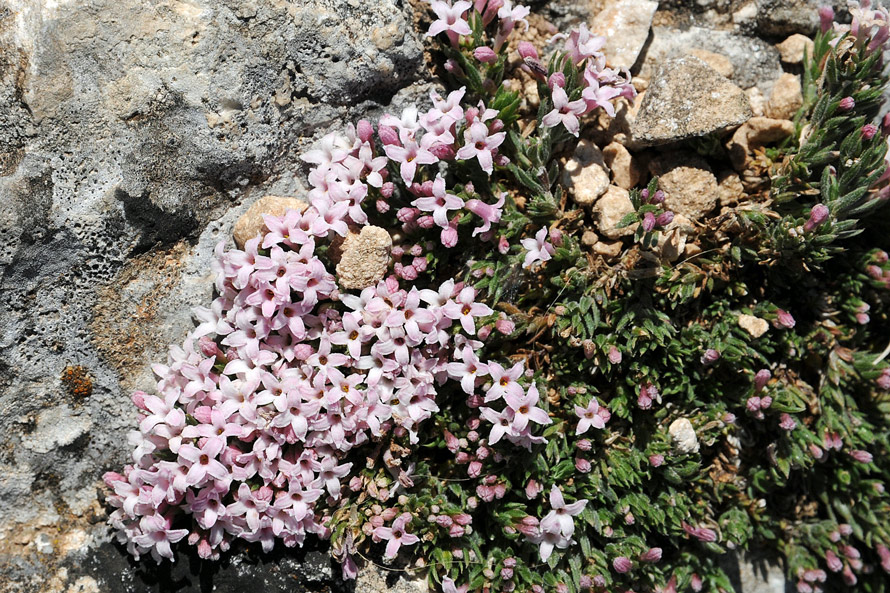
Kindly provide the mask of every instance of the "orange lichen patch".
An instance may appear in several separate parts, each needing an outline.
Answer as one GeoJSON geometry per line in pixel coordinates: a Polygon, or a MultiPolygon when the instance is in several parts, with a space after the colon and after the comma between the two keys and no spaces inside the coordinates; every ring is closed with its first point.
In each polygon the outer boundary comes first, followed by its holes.
{"type": "Polygon", "coordinates": [[[65,367],[60,378],[70,396],[79,401],[88,397],[92,394],[93,386],[92,381],[86,369],[79,365],[70,365],[65,367]]]}
{"type": "Polygon", "coordinates": [[[134,258],[122,269],[111,283],[99,290],[91,330],[94,344],[103,357],[120,373],[122,387],[128,390],[135,387],[134,380],[144,368],[144,361],[165,351],[165,344],[158,343],[156,334],[164,298],[172,292],[180,280],[183,264],[189,248],[187,242],[181,242],[167,250],[153,251],[134,258]]]}

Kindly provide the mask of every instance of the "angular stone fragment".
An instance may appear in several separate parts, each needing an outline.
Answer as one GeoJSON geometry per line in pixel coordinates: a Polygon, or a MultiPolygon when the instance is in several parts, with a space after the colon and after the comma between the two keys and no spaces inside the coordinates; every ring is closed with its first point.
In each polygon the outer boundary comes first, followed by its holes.
{"type": "Polygon", "coordinates": [[[744,89],[757,85],[764,91],[768,91],[773,81],[781,75],[782,71],[778,51],[775,46],[759,39],[738,33],[711,29],[702,27],[691,27],[683,29],[653,26],[651,41],[645,50],[645,55],[640,66],[639,76],[651,79],[659,68],[666,60],[683,56],[689,53],[690,47],[717,53],[729,59],[733,66],[733,82],[744,89]]]}
{"type": "Polygon", "coordinates": [[[768,331],[769,325],[767,321],[761,318],[751,315],[743,314],[738,317],[738,325],[747,332],[754,338],[759,338],[768,331]]]}
{"type": "Polygon", "coordinates": [[[803,102],[801,82],[797,75],[789,73],[785,73],[775,83],[769,100],[766,107],[766,115],[771,118],[791,120],[803,102]]]}
{"type": "Polygon", "coordinates": [[[693,453],[699,451],[699,443],[692,423],[686,418],[678,418],[671,423],[668,430],[674,445],[680,453],[693,453]]]}
{"type": "Polygon", "coordinates": [[[630,69],[635,63],[648,37],[653,17],[658,7],[658,2],[647,0],[618,0],[610,3],[592,20],[591,29],[594,33],[606,37],[607,41],[603,49],[608,65],[614,68],[630,69]]]}
{"type": "Polygon", "coordinates": [[[734,73],[734,67],[731,61],[725,56],[721,54],[702,49],[695,48],[690,49],[688,53],[702,60],[723,76],[727,78],[732,78],[734,73]]]}
{"type": "Polygon", "coordinates": [[[636,224],[621,228],[616,228],[620,221],[628,214],[634,211],[633,205],[630,199],[628,190],[612,185],[606,192],[594,205],[592,211],[600,234],[610,239],[616,239],[620,237],[633,234],[636,228],[636,224]]]}
{"type": "Polygon", "coordinates": [[[752,151],[756,147],[779,141],[792,134],[794,130],[793,122],[786,120],[780,120],[762,117],[753,117],[734,133],[727,145],[733,167],[738,171],[743,171],[752,151]]]}
{"type": "Polygon", "coordinates": [[[718,201],[721,206],[730,206],[735,205],[744,199],[745,195],[744,188],[741,182],[739,175],[726,169],[718,174],[718,201]]]}
{"type": "Polygon", "coordinates": [[[633,141],[639,145],[647,146],[669,143],[721,132],[745,122],[753,115],[747,96],[741,89],[698,58],[688,55],[665,62],[652,80],[631,129],[633,141]]]}
{"type": "Polygon", "coordinates": [[[665,192],[665,207],[677,214],[694,221],[700,219],[716,206],[719,193],[717,181],[706,161],[695,153],[682,151],[664,154],[650,163],[650,171],[659,177],[659,188],[665,192]]]}
{"type": "Polygon", "coordinates": [[[262,234],[265,229],[263,215],[283,216],[289,208],[301,212],[308,207],[307,203],[297,198],[268,195],[258,200],[239,218],[234,227],[233,236],[235,242],[239,249],[243,248],[246,242],[256,236],[262,234]]]}
{"type": "Polygon", "coordinates": [[[389,265],[392,246],[392,238],[386,230],[375,226],[365,226],[358,232],[352,231],[346,236],[340,249],[342,254],[339,262],[336,267],[336,275],[341,288],[360,290],[374,285],[385,276],[389,265]]]}
{"type": "Polygon", "coordinates": [[[790,64],[798,64],[803,63],[804,53],[812,58],[814,46],[813,40],[804,35],[796,33],[791,35],[782,42],[775,46],[779,50],[781,61],[790,64]]]}
{"type": "Polygon", "coordinates": [[[578,145],[573,156],[566,164],[562,174],[562,181],[579,206],[589,206],[606,191],[610,183],[608,170],[605,164],[603,154],[596,145],[587,140],[582,140],[578,145]]]}
{"type": "Polygon", "coordinates": [[[748,97],[754,117],[763,117],[765,113],[767,101],[758,87],[754,86],[745,90],[745,92],[748,97]]]}
{"type": "Polygon", "coordinates": [[[632,154],[621,144],[617,142],[613,142],[603,149],[603,154],[606,164],[611,171],[612,181],[615,185],[629,190],[635,187],[639,181],[641,176],[641,172],[638,164],[632,154]]]}
{"type": "Polygon", "coordinates": [[[608,259],[614,258],[619,256],[623,249],[623,245],[621,241],[599,241],[592,246],[593,252],[608,259]]]}

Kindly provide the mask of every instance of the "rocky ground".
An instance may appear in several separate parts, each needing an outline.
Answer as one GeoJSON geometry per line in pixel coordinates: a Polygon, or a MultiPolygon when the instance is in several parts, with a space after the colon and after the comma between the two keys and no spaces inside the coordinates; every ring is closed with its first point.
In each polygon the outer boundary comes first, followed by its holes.
{"type": "MultiPolygon", "coordinates": [[[[421,590],[417,584],[367,569],[356,584],[343,585],[319,549],[262,557],[249,550],[215,566],[184,555],[173,567],[133,562],[108,540],[100,474],[123,464],[130,450],[126,437],[137,416],[128,392],[153,387],[150,364],[162,360],[168,344],[181,341],[191,323],[190,307],[211,301],[210,260],[217,242],[230,239],[236,222],[262,195],[301,196],[306,169],[297,158],[315,139],[362,117],[373,118],[424,98],[434,85],[418,20],[424,7],[397,0],[158,0],[148,3],[125,0],[0,0],[0,427],[0,591],[47,592],[239,591],[262,582],[265,591],[421,590]]],[[[531,2],[539,17],[532,22],[541,35],[586,21],[594,31],[611,36],[606,52],[619,65],[633,68],[639,99],[619,107],[619,117],[591,127],[578,151],[566,161],[565,178],[577,202],[589,204],[594,223],[584,241],[596,254],[617,255],[623,230],[614,227],[630,206],[627,189],[657,174],[677,216],[661,252],[666,259],[690,252],[684,237],[700,217],[763,188],[765,171],[758,167],[757,149],[791,133],[789,119],[800,103],[799,60],[818,24],[816,0],[590,0],[586,2],[531,2]],[[669,148],[673,143],[721,133],[720,160],[669,148]]],[[[780,571],[742,560],[738,573],[745,592],[785,590],[780,571]]]]}

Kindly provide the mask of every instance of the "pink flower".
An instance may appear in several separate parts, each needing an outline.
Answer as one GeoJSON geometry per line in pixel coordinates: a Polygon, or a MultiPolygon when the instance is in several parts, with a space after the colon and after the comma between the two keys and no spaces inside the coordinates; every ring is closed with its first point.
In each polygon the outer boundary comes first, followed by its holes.
{"type": "Polygon", "coordinates": [[[488,375],[488,365],[481,363],[473,350],[468,347],[463,347],[460,357],[463,362],[449,362],[447,365],[447,371],[450,376],[455,379],[459,379],[461,386],[465,393],[469,394],[473,394],[475,390],[476,379],[488,375]]]}
{"type": "Polygon", "coordinates": [[[511,436],[516,434],[513,425],[513,410],[510,408],[506,408],[501,413],[487,407],[480,407],[480,415],[493,425],[488,438],[489,444],[496,444],[504,435],[511,436]]]}
{"type": "Polygon", "coordinates": [[[431,135],[422,138],[419,144],[413,139],[406,140],[403,147],[396,144],[389,144],[384,146],[384,150],[387,156],[394,162],[400,164],[400,174],[405,184],[410,186],[415,176],[418,165],[426,165],[433,164],[439,161],[438,157],[429,150],[434,139],[431,135]]]}
{"type": "Polygon", "coordinates": [[[573,60],[576,65],[585,59],[597,56],[606,43],[606,38],[599,36],[592,36],[585,23],[581,23],[579,28],[571,32],[565,45],[566,50],[573,60]]]}
{"type": "Polygon", "coordinates": [[[536,234],[534,238],[526,238],[521,241],[522,246],[527,251],[522,268],[529,269],[535,264],[545,262],[551,259],[555,249],[546,239],[548,232],[547,227],[542,227],[536,234]]]}
{"type": "Polygon", "coordinates": [[[598,429],[604,429],[606,420],[601,413],[601,409],[595,396],[591,398],[586,408],[576,405],[574,408],[575,413],[580,418],[575,434],[579,435],[584,433],[592,427],[598,429]]]}
{"type": "Polygon", "coordinates": [[[415,199],[412,204],[420,210],[426,212],[432,212],[435,223],[442,228],[449,228],[448,210],[458,210],[464,206],[464,201],[460,197],[446,193],[445,181],[441,174],[437,174],[436,178],[432,185],[432,196],[428,197],[423,197],[415,199]]]}
{"type": "Polygon", "coordinates": [[[780,417],[780,421],[779,426],[783,429],[789,431],[793,430],[797,424],[795,420],[787,413],[782,413],[780,417]]]}
{"type": "Polygon", "coordinates": [[[431,0],[431,7],[438,19],[432,23],[426,35],[429,37],[445,32],[452,44],[456,46],[459,35],[471,35],[472,31],[463,15],[472,5],[471,1],[461,0],[452,5],[445,1],[439,0],[431,0]]]}
{"type": "Polygon", "coordinates": [[[580,124],[577,116],[584,113],[587,109],[587,105],[583,99],[569,102],[564,88],[560,86],[554,86],[552,90],[552,97],[554,109],[545,115],[542,119],[542,123],[545,127],[552,128],[562,123],[567,130],[576,137],[579,135],[580,124]]]}
{"type": "Polygon", "coordinates": [[[160,514],[154,514],[142,518],[139,522],[139,534],[132,539],[139,546],[147,550],[150,549],[153,557],[159,562],[161,557],[171,560],[175,560],[170,544],[175,543],[184,538],[190,532],[186,529],[171,529],[172,519],[160,514]]]}
{"type": "Polygon", "coordinates": [[[491,176],[493,170],[493,159],[498,147],[503,143],[506,137],[506,132],[490,133],[488,126],[481,121],[475,120],[464,133],[464,146],[457,151],[456,157],[461,160],[477,159],[481,168],[491,176]]]}
{"type": "Polygon", "coordinates": [[[506,192],[501,192],[495,204],[488,204],[479,200],[474,198],[467,201],[465,205],[467,209],[481,218],[483,222],[482,226],[476,227],[473,231],[472,236],[482,233],[488,232],[491,228],[491,224],[500,222],[502,214],[502,208],[504,205],[506,192]]]}
{"type": "Polygon", "coordinates": [[[491,308],[484,304],[475,302],[476,290],[471,287],[464,287],[454,300],[449,300],[442,309],[442,312],[448,319],[459,320],[464,330],[471,335],[475,335],[475,324],[473,318],[485,316],[492,314],[491,308]]]}
{"type": "Polygon", "coordinates": [[[507,393],[505,397],[507,404],[513,411],[513,428],[518,431],[523,431],[528,425],[529,421],[544,425],[551,424],[552,420],[544,410],[536,406],[539,400],[539,394],[536,386],[533,382],[525,395],[519,396],[514,393],[507,393]]]}
{"type": "Polygon", "coordinates": [[[385,552],[385,557],[391,559],[395,558],[401,545],[411,545],[419,541],[419,537],[406,531],[406,528],[412,517],[410,513],[403,513],[393,522],[392,527],[377,527],[373,532],[376,537],[380,539],[388,540],[385,552]]]}

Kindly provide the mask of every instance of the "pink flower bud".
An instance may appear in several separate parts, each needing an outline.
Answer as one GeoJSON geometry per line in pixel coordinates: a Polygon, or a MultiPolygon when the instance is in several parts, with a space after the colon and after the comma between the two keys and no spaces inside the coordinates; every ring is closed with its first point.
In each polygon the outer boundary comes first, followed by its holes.
{"type": "Polygon", "coordinates": [[[826,205],[820,203],[814,206],[811,211],[808,219],[804,226],[804,232],[810,232],[823,223],[828,219],[830,212],[826,205]]]}
{"type": "Polygon", "coordinates": [[[656,224],[656,220],[655,215],[651,212],[646,212],[643,217],[642,223],[642,227],[645,232],[650,232],[655,228],[656,224]]]}
{"type": "Polygon", "coordinates": [[[482,341],[486,341],[490,334],[493,328],[491,325],[484,325],[478,329],[477,333],[477,337],[482,341]]]}
{"type": "Polygon", "coordinates": [[[381,140],[384,145],[401,145],[398,133],[393,127],[385,125],[378,125],[378,134],[381,140]]]}
{"type": "Polygon", "coordinates": [[[664,202],[666,196],[664,191],[659,189],[653,194],[650,200],[652,204],[660,204],[664,202]]]}
{"type": "Polygon", "coordinates": [[[839,103],[839,108],[844,111],[849,111],[855,107],[855,101],[852,96],[847,96],[842,99],[839,103]]]}
{"type": "Polygon", "coordinates": [[[131,396],[131,400],[137,408],[145,411],[149,411],[145,403],[145,398],[148,394],[143,391],[135,391],[131,396]]]}
{"type": "Polygon", "coordinates": [[[838,557],[832,550],[828,550],[825,555],[826,563],[829,569],[833,572],[839,572],[843,567],[843,563],[838,557]]]}
{"type": "Polygon", "coordinates": [[[444,65],[445,70],[455,76],[459,78],[465,78],[466,75],[458,63],[453,59],[447,59],[444,65]]]}
{"type": "Polygon", "coordinates": [[[362,143],[368,142],[372,141],[374,131],[372,124],[367,120],[363,119],[358,122],[356,130],[359,138],[362,143]]]}
{"type": "Polygon", "coordinates": [[[610,346],[608,354],[608,359],[611,364],[619,364],[622,360],[622,355],[620,351],[614,346],[610,346]]]}
{"type": "Polygon", "coordinates": [[[761,407],[761,399],[757,396],[753,396],[747,399],[746,406],[747,410],[753,413],[755,413],[759,411],[761,407]]]}
{"type": "Polygon", "coordinates": [[[500,236],[498,242],[498,250],[502,255],[507,253],[509,250],[509,244],[507,240],[504,236],[500,236]]]}
{"type": "Polygon", "coordinates": [[[720,352],[714,349],[707,349],[701,358],[701,363],[704,365],[710,365],[718,361],[721,356],[720,352]]]}
{"type": "Polygon", "coordinates": [[[761,409],[767,409],[771,406],[773,399],[769,396],[764,396],[762,397],[761,398],[761,406],[760,404],[761,409]]]}
{"type": "Polygon", "coordinates": [[[538,482],[532,479],[526,484],[525,491],[526,497],[530,500],[535,498],[539,495],[543,488],[538,482]]]}
{"type": "Polygon", "coordinates": [[[498,319],[495,323],[495,329],[500,333],[504,335],[508,335],[512,334],[515,330],[515,324],[511,319],[504,318],[498,319]]]}
{"type": "Polygon", "coordinates": [[[651,548],[640,556],[640,561],[651,562],[657,562],[661,560],[663,552],[661,548],[657,547],[651,548]]]}
{"type": "Polygon", "coordinates": [[[447,228],[442,230],[440,235],[440,239],[443,246],[447,248],[452,248],[457,244],[458,240],[458,236],[457,227],[450,226],[447,228]]]}
{"type": "Polygon", "coordinates": [[[664,462],[664,456],[660,454],[655,454],[650,456],[649,457],[649,462],[652,467],[656,468],[661,466],[664,462]]]}
{"type": "Polygon", "coordinates": [[[835,15],[833,8],[827,5],[825,6],[821,6],[818,10],[820,20],[820,24],[822,33],[826,32],[832,28],[835,15]]]}
{"type": "Polygon", "coordinates": [[[539,55],[537,50],[533,44],[527,41],[520,41],[518,45],[518,53],[522,59],[530,58],[535,60],[539,60],[539,55]]]}
{"type": "Polygon", "coordinates": [[[786,311],[782,309],[777,309],[777,317],[776,321],[779,327],[782,327],[786,329],[792,329],[796,325],[796,321],[792,315],[786,311]]]}
{"type": "Polygon", "coordinates": [[[550,243],[556,247],[562,246],[563,242],[563,235],[562,231],[558,228],[554,228],[550,230],[550,243]]]}
{"type": "Polygon", "coordinates": [[[474,57],[479,61],[483,63],[493,63],[497,61],[498,57],[496,52],[491,48],[487,46],[478,46],[474,51],[474,57]]]}
{"type": "Polygon", "coordinates": [[[767,369],[761,369],[756,373],[754,378],[755,390],[756,392],[760,392],[764,388],[771,378],[771,372],[767,369]]]}
{"type": "Polygon", "coordinates": [[[590,472],[592,468],[590,461],[586,459],[580,458],[575,458],[575,466],[577,471],[585,474],[590,472]]]}
{"type": "Polygon", "coordinates": [[[633,565],[631,560],[626,557],[621,556],[614,559],[612,564],[614,569],[619,573],[623,574],[628,572],[632,569],[633,565]]]}
{"type": "Polygon", "coordinates": [[[866,451],[862,450],[855,450],[850,452],[850,456],[857,461],[861,463],[871,463],[873,459],[872,454],[866,451]]]}
{"type": "Polygon", "coordinates": [[[694,592],[698,593],[702,590],[703,582],[701,576],[694,572],[691,578],[691,587],[694,592]]]}
{"type": "Polygon", "coordinates": [[[668,225],[672,222],[674,218],[674,213],[669,210],[660,214],[656,219],[656,224],[660,227],[664,227],[668,225]]]}
{"type": "Polygon", "coordinates": [[[563,87],[564,89],[566,83],[565,76],[562,72],[555,72],[551,74],[548,80],[548,85],[552,90],[556,86],[563,87]]]}
{"type": "Polygon", "coordinates": [[[797,425],[797,423],[790,415],[786,413],[782,413],[780,417],[779,427],[785,430],[790,431],[794,429],[797,425]]]}
{"type": "Polygon", "coordinates": [[[429,263],[426,257],[417,257],[413,258],[411,265],[415,268],[418,273],[424,272],[427,268],[429,263]]]}
{"type": "Polygon", "coordinates": [[[460,537],[465,534],[465,528],[459,525],[453,525],[449,530],[449,536],[453,538],[460,537]]]}
{"type": "Polygon", "coordinates": [[[378,213],[387,213],[390,209],[390,204],[384,200],[379,199],[375,201],[375,207],[378,213]]]}
{"type": "Polygon", "coordinates": [[[388,199],[393,195],[395,187],[392,182],[384,182],[381,187],[380,190],[383,197],[388,199]]]}
{"type": "Polygon", "coordinates": [[[866,124],[861,131],[862,135],[865,140],[870,140],[877,134],[878,130],[877,126],[873,124],[866,124]]]}
{"type": "Polygon", "coordinates": [[[581,439],[574,444],[579,450],[584,451],[590,451],[592,448],[592,442],[588,439],[581,439]]]}

